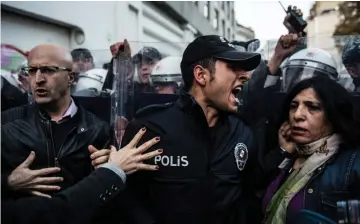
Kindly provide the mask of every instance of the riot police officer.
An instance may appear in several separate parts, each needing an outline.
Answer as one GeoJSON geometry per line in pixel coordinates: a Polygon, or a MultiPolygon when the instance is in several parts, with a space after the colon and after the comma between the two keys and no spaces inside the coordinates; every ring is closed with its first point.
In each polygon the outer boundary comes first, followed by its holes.
{"type": "Polygon", "coordinates": [[[352,76],[355,87],[355,92],[360,92],[360,37],[354,37],[345,45],[342,56],[342,61],[350,75],[352,76]]]}
{"type": "Polygon", "coordinates": [[[258,177],[264,180],[263,176],[254,174],[257,170],[257,158],[251,131],[236,114],[239,102],[236,96],[237,92],[249,78],[247,72],[256,68],[260,64],[261,56],[255,53],[240,52],[224,38],[214,35],[198,37],[186,47],[181,63],[181,69],[184,82],[184,90],[177,102],[163,105],[153,105],[138,111],[133,121],[129,123],[124,135],[122,144],[126,144],[131,139],[139,125],[147,128],[147,133],[144,140],[158,136],[161,140],[158,146],[164,150],[163,156],[158,156],[148,162],[159,165],[159,171],[155,173],[140,173],[128,179],[128,191],[129,201],[124,204],[124,210],[128,215],[127,223],[187,223],[191,224],[214,223],[219,224],[246,223],[246,218],[249,200],[257,183],[253,182],[258,177]]]}
{"type": "Polygon", "coordinates": [[[133,58],[133,62],[134,62],[137,73],[138,80],[139,81],[134,83],[134,91],[135,93],[146,92],[153,92],[153,89],[150,82],[150,76],[153,68],[157,63],[159,61],[162,59],[162,55],[160,53],[156,48],[152,47],[145,47],[139,51],[133,58]]]}

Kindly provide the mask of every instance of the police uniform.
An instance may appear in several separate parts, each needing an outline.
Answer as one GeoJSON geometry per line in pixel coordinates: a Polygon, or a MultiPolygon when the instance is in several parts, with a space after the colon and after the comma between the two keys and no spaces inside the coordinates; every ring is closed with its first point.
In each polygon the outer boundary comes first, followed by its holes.
{"type": "MultiPolygon", "coordinates": [[[[146,127],[147,131],[139,144],[152,138],[159,136],[161,141],[149,150],[163,149],[164,153],[146,162],[146,163],[159,165],[159,170],[155,172],[139,172],[128,177],[128,186],[124,193],[127,201],[122,200],[124,214],[126,218],[125,223],[190,224],[225,224],[246,223],[246,215],[250,214],[248,210],[249,201],[257,183],[257,177],[262,178],[257,161],[257,156],[251,131],[237,116],[222,111],[217,124],[213,127],[209,127],[202,108],[190,94],[182,92],[179,100],[173,103],[149,106],[137,112],[135,118],[128,126],[124,134],[122,145],[126,145],[142,127],[146,127]]],[[[215,36],[206,36],[194,41],[204,49],[220,52],[231,51],[232,54],[237,54],[227,41],[214,35],[215,36]],[[211,43],[211,47],[206,45],[206,41],[211,43]]],[[[248,69],[259,64],[261,58],[256,54],[244,53],[243,57],[239,62],[247,62],[248,69]]],[[[189,52],[185,50],[183,61],[189,52]]]]}
{"type": "Polygon", "coordinates": [[[138,196],[138,201],[131,199],[132,203],[140,203],[134,207],[146,206],[142,209],[135,209],[127,203],[123,205],[127,207],[127,215],[131,216],[128,223],[153,223],[167,223],[171,224],[182,223],[217,223],[221,224],[232,223],[242,214],[241,205],[246,205],[243,185],[251,186],[252,172],[251,164],[256,164],[256,152],[253,146],[253,138],[250,129],[239,119],[233,115],[223,114],[215,127],[209,128],[204,114],[200,106],[188,94],[182,94],[180,98],[176,103],[164,105],[154,105],[143,109],[136,114],[136,120],[130,123],[125,133],[123,145],[127,144],[141,127],[146,127],[147,131],[142,142],[160,135],[161,140],[152,150],[163,148],[165,152],[146,163],[159,165],[160,169],[156,172],[144,172],[128,177],[128,189],[138,196]]]}

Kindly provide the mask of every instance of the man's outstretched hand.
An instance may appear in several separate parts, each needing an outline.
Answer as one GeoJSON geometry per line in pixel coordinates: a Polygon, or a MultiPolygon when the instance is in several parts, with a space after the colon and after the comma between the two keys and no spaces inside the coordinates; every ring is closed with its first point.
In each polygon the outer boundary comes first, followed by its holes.
{"type": "Polygon", "coordinates": [[[35,152],[32,151],[26,160],[21,164],[9,175],[8,180],[8,185],[12,190],[17,191],[27,192],[33,195],[40,196],[48,197],[52,197],[44,192],[61,190],[59,186],[53,184],[64,181],[62,177],[45,177],[51,174],[56,173],[60,171],[60,168],[58,167],[45,168],[37,170],[32,170],[29,168],[35,159],[35,152]]]}

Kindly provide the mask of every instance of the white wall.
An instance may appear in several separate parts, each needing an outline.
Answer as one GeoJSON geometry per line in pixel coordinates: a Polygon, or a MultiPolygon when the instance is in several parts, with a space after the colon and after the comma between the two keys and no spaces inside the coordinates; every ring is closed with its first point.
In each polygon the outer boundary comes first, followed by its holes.
{"type": "Polygon", "coordinates": [[[1,17],[1,42],[4,43],[14,45],[20,49],[26,50],[33,46],[37,45],[40,42],[56,43],[66,47],[70,47],[70,35],[71,33],[69,29],[40,21],[27,18],[19,15],[13,14],[6,12],[2,12],[1,17]],[[24,35],[25,32],[28,35],[24,35]]]}
{"type": "MultiPolygon", "coordinates": [[[[6,5],[31,13],[55,20],[82,29],[85,35],[85,40],[83,44],[78,45],[75,40],[73,31],[66,31],[70,27],[48,26],[39,25],[35,30],[37,34],[50,37],[57,32],[59,36],[58,40],[54,37],[52,41],[64,46],[72,49],[80,47],[87,48],[92,51],[94,58],[102,63],[110,59],[111,56],[109,46],[115,42],[122,41],[127,38],[131,45],[133,54],[135,54],[141,47],[145,45],[143,42],[151,42],[151,46],[158,47],[162,53],[170,55],[181,55],[185,45],[194,39],[194,35],[190,35],[186,32],[177,24],[147,3],[141,2],[113,1],[89,1],[85,2],[73,1],[58,1],[50,2],[26,1],[18,2],[1,2],[6,5]],[[67,43],[63,37],[66,32],[70,32],[70,36],[67,43]],[[40,30],[41,27],[46,30],[40,30]],[[54,27],[57,27],[56,32],[54,27]]],[[[24,30],[24,34],[16,33],[17,36],[21,36],[29,38],[29,40],[17,39],[17,46],[21,46],[25,51],[33,47],[33,46],[44,42],[44,38],[35,38],[34,34],[24,30]]],[[[11,31],[11,23],[5,23],[1,25],[2,32],[6,31],[4,38],[9,39],[13,34],[11,31]]],[[[25,26],[29,23],[24,22],[18,26],[25,26]]]]}

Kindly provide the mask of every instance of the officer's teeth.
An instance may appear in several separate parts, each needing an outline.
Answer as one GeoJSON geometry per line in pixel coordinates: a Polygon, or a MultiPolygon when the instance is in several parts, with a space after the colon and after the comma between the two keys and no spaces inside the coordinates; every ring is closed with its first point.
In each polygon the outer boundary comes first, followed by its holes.
{"type": "Polygon", "coordinates": [[[241,87],[237,87],[236,90],[238,91],[242,91],[242,88],[241,87]]]}

